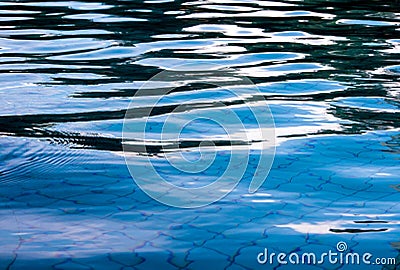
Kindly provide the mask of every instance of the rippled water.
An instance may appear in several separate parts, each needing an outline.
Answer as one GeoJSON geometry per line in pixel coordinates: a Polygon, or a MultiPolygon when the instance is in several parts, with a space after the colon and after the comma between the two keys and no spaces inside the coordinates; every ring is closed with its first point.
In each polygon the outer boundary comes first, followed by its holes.
{"type": "MultiPolygon", "coordinates": [[[[400,165],[399,101],[400,5],[398,1],[274,1],[230,0],[177,1],[163,0],[95,2],[63,1],[0,1],[0,92],[2,104],[0,108],[0,214],[0,267],[7,269],[165,269],[207,269],[243,269],[268,268],[272,265],[258,265],[256,257],[265,247],[276,252],[323,252],[335,248],[337,241],[345,241],[351,251],[372,253],[376,257],[399,257],[400,165]],[[145,195],[133,182],[122,155],[121,136],[123,119],[132,97],[145,82],[160,71],[176,69],[180,65],[194,65],[200,61],[235,69],[236,75],[247,76],[257,85],[270,106],[276,125],[277,153],[268,179],[256,193],[248,194],[248,181],[242,181],[234,191],[219,202],[203,208],[186,210],[164,206],[145,195]]],[[[155,113],[155,120],[170,115],[174,105],[185,102],[194,105],[198,97],[209,106],[227,98],[205,84],[211,80],[204,71],[204,82],[181,81],[155,113]]],[[[207,139],[214,139],[220,132],[199,124],[191,127],[191,134],[199,134],[207,139]]],[[[136,106],[146,106],[146,100],[162,93],[163,84],[152,87],[136,106]]],[[[339,264],[308,268],[339,268],[339,264]]],[[[153,159],[162,159],[162,155],[154,155],[153,159]]],[[[183,179],[189,183],[197,179],[183,179]]]]}

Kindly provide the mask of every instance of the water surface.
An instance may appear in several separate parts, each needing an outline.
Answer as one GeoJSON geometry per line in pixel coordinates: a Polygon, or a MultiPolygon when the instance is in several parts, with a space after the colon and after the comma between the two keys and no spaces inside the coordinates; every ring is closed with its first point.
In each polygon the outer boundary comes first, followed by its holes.
{"type": "MultiPolygon", "coordinates": [[[[7,269],[203,269],[212,264],[214,269],[244,269],[269,268],[257,263],[256,257],[265,247],[276,252],[322,252],[335,249],[337,241],[345,241],[351,251],[372,253],[376,257],[399,257],[400,167],[399,97],[400,5],[398,1],[262,1],[236,0],[174,1],[165,0],[122,1],[8,1],[0,2],[0,164],[0,268],[7,269]],[[175,70],[177,66],[195,64],[199,62],[214,63],[223,68],[235,68],[237,75],[249,77],[259,88],[270,107],[275,120],[277,139],[277,153],[268,179],[256,193],[248,194],[249,180],[245,177],[231,195],[207,207],[188,210],[167,207],[151,199],[136,186],[127,170],[122,153],[121,135],[123,119],[132,97],[145,82],[160,71],[175,70]]],[[[227,97],[207,84],[210,80],[205,72],[203,82],[180,81],[177,89],[169,94],[153,118],[155,122],[171,114],[171,106],[185,102],[196,104],[197,98],[206,104],[224,101],[227,97]]],[[[220,131],[202,124],[191,126],[190,134],[208,139],[217,137],[220,131]]],[[[146,106],[146,99],[159,94],[165,86],[161,83],[150,88],[135,106],[146,106]]],[[[171,175],[175,180],[195,185],[198,180],[171,175]]],[[[157,150],[152,159],[162,162],[164,153],[157,150]]],[[[307,267],[337,269],[340,265],[320,265],[307,267]]],[[[273,264],[276,269],[291,267],[273,264]]]]}

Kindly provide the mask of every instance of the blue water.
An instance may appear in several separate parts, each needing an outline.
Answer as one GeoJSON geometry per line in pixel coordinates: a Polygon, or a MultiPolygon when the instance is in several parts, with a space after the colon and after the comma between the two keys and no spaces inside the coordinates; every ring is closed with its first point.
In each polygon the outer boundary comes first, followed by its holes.
{"type": "MultiPolygon", "coordinates": [[[[158,0],[136,1],[25,1],[0,2],[0,205],[0,269],[339,269],[395,269],[399,267],[400,233],[400,123],[400,64],[400,3],[396,1],[286,0],[282,1],[221,0],[183,1],[158,0]],[[276,154],[268,177],[255,194],[248,193],[251,169],[234,190],[220,201],[196,209],[184,209],[166,206],[147,196],[133,180],[126,165],[122,145],[123,119],[134,95],[153,76],[162,71],[184,71],[185,65],[194,66],[200,64],[214,64],[217,71],[232,68],[228,77],[246,76],[259,88],[260,95],[226,105],[226,109],[241,110],[244,105],[256,103],[262,98],[266,100],[274,117],[276,154]],[[396,258],[395,265],[346,265],[325,263],[321,265],[259,264],[256,256],[266,248],[271,252],[299,253],[336,251],[340,240],[348,244],[347,252],[371,253],[374,257],[396,258]]],[[[155,123],[172,116],[185,116],[196,111],[200,99],[205,113],[233,97],[205,84],[213,80],[205,70],[200,81],[181,80],[174,91],[162,97],[162,103],[150,118],[155,123]],[[188,104],[186,111],[175,113],[169,105],[188,104]]],[[[146,156],[161,166],[163,175],[182,185],[196,186],[208,181],[212,173],[203,177],[177,174],[176,169],[165,165],[167,155],[181,154],[194,161],[199,155],[191,139],[216,140],[224,131],[210,123],[200,121],[186,127],[180,147],[172,147],[169,154],[164,152],[160,142],[152,146],[153,151],[133,152],[133,160],[146,156]]],[[[168,83],[160,82],[149,86],[135,105],[139,112],[155,97],[159,97],[168,83]]],[[[228,85],[235,87],[235,80],[228,80],[228,85]]],[[[255,123],[248,117],[246,124],[250,126],[255,123]]]]}

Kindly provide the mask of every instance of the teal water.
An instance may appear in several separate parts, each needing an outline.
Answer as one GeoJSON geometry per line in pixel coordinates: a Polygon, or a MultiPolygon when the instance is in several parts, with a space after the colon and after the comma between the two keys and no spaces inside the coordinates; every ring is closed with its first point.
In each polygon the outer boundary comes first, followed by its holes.
{"type": "MultiPolygon", "coordinates": [[[[0,269],[344,269],[395,269],[399,267],[400,159],[400,62],[400,3],[396,1],[265,1],[234,0],[174,1],[165,0],[122,1],[0,1],[0,166],[0,269]],[[216,64],[221,68],[234,68],[235,75],[246,76],[256,84],[270,107],[276,126],[276,155],[268,178],[256,193],[248,194],[248,174],[229,195],[210,205],[195,209],[183,209],[166,206],[152,199],[139,189],[129,173],[122,151],[122,131],[123,119],[133,96],[146,81],[163,70],[175,70],[180,65],[196,65],[199,61],[216,64]],[[374,257],[396,258],[396,265],[346,265],[326,263],[322,265],[259,264],[256,256],[266,248],[271,252],[314,252],[318,254],[333,250],[340,241],[346,242],[349,252],[372,253],[374,257]]],[[[225,102],[228,97],[205,84],[211,80],[206,71],[202,82],[181,81],[176,89],[165,97],[165,103],[151,117],[156,122],[173,114],[172,105],[188,103],[188,113],[194,111],[200,98],[208,111],[217,102],[225,102]]],[[[203,122],[188,127],[186,140],[199,135],[204,139],[213,141],[222,131],[203,122]]],[[[168,166],[162,170],[173,181],[196,186],[204,178],[181,176],[168,166]]],[[[136,153],[137,157],[148,154],[153,161],[164,163],[165,157],[159,145],[153,145],[154,152],[136,153]]],[[[140,110],[151,97],[159,95],[162,84],[150,89],[137,105],[140,110]]],[[[171,149],[173,153],[191,153],[192,143],[187,141],[182,148],[171,149]]],[[[239,110],[243,104],[229,104],[239,110]]]]}

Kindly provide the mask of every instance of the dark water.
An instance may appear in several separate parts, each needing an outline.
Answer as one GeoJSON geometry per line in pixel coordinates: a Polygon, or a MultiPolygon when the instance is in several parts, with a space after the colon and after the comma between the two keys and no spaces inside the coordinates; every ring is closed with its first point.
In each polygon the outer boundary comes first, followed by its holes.
{"type": "MultiPolygon", "coordinates": [[[[183,1],[87,1],[0,1],[0,92],[2,104],[0,108],[0,266],[4,269],[184,269],[205,269],[211,265],[213,269],[248,269],[273,267],[258,264],[255,256],[266,247],[275,252],[322,252],[335,249],[337,241],[345,241],[351,251],[372,253],[376,257],[398,257],[399,243],[400,104],[399,100],[400,86],[400,3],[396,1],[263,1],[237,0],[183,1]],[[246,181],[221,201],[203,208],[188,210],[167,207],[146,196],[133,182],[122,155],[121,136],[123,119],[132,97],[145,82],[160,71],[175,69],[177,65],[196,64],[199,60],[235,69],[238,75],[247,76],[256,84],[269,104],[275,120],[277,139],[277,153],[269,177],[256,194],[248,194],[246,181]]],[[[171,114],[175,105],[193,100],[200,95],[208,105],[225,99],[205,84],[210,79],[205,72],[204,83],[182,82],[155,115],[161,119],[171,114]]],[[[198,125],[192,130],[211,140],[216,136],[216,131],[198,125]]],[[[328,264],[308,267],[336,269],[342,266],[328,264]]],[[[147,104],[145,95],[137,105],[139,109],[147,104]]],[[[149,89],[149,98],[160,93],[149,89]]],[[[344,269],[354,269],[354,265],[344,265],[344,269]]],[[[275,263],[276,268],[291,268],[275,263]]],[[[381,269],[380,264],[369,267],[381,269]]]]}

